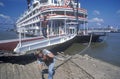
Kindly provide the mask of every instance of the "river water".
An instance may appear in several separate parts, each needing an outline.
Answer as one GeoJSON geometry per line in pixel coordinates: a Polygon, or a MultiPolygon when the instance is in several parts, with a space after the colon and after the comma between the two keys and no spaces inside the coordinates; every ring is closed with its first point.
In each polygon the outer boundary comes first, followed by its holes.
{"type": "Polygon", "coordinates": [[[15,32],[11,31],[8,31],[0,30],[0,40],[2,40],[13,39],[18,38],[18,36],[15,32]]]}
{"type": "Polygon", "coordinates": [[[82,55],[83,55],[87,54],[92,57],[98,59],[102,61],[107,62],[109,63],[120,67],[120,33],[109,33],[107,36],[102,38],[103,39],[105,40],[102,42],[96,43],[92,43],[90,47],[84,52],[82,53],[81,52],[83,49],[87,47],[87,44],[83,44],[77,43],[72,44],[69,48],[64,51],[71,54],[73,54],[73,52],[76,53],[81,53],[81,56],[82,55]]]}
{"type": "MultiPolygon", "coordinates": [[[[120,33],[110,33],[105,37],[103,37],[104,41],[102,42],[96,43],[92,43],[88,49],[84,52],[82,54],[81,51],[89,44],[85,43],[84,44],[78,43],[74,43],[66,49],[63,51],[67,54],[70,54],[81,53],[81,55],[88,54],[90,56],[105,62],[108,62],[109,63],[120,67],[120,33]]],[[[18,38],[17,34],[13,32],[7,31],[0,31],[0,40],[10,39],[17,38],[18,38]]]]}
{"type": "Polygon", "coordinates": [[[86,51],[86,55],[87,54],[95,58],[108,62],[114,65],[120,66],[120,33],[109,33],[109,35],[108,35],[106,40],[102,43],[100,44],[101,43],[95,44],[94,44],[86,51]]]}

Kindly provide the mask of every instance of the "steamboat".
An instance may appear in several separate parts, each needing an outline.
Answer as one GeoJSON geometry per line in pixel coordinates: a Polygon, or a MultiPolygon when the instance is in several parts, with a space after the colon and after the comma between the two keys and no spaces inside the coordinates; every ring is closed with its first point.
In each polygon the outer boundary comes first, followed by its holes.
{"type": "Polygon", "coordinates": [[[82,8],[80,3],[78,0],[74,1],[76,0],[36,0],[30,1],[32,0],[27,0],[28,5],[28,9],[24,12],[22,16],[20,16],[18,20],[16,22],[16,30],[19,34],[19,39],[15,40],[9,40],[0,42],[0,50],[8,50],[13,51],[20,54],[25,54],[26,51],[34,50],[37,49],[51,46],[61,44],[68,42],[76,37],[77,33],[83,33],[84,36],[85,32],[86,31],[79,31],[80,27],[82,27],[84,28],[86,23],[88,22],[87,15],[87,10],[82,8]],[[43,29],[42,25],[43,26],[42,22],[44,21],[44,16],[46,16],[47,24],[47,37],[44,37],[42,30],[43,29]],[[33,36],[35,37],[32,37],[26,38],[26,35],[33,36]],[[22,35],[23,33],[23,37],[22,35]]]}
{"type": "Polygon", "coordinates": [[[51,36],[54,35],[65,34],[73,33],[74,31],[74,34],[77,30],[76,29],[78,24],[78,26],[82,25],[81,26],[85,23],[87,23],[87,10],[86,10],[82,8],[81,9],[80,3],[76,3],[78,2],[74,0],[33,0],[31,3],[30,0],[28,0],[28,7],[27,11],[24,12],[22,16],[20,16],[16,23],[17,28],[17,32],[24,34],[36,36],[42,36],[42,26],[43,16],[47,16],[46,18],[48,22],[47,33],[47,34],[51,36]]]}

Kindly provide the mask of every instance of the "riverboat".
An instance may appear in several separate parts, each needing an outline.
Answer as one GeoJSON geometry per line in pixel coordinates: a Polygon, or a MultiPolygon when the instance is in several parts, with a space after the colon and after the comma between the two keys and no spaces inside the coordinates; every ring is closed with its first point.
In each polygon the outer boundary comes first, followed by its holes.
{"type": "MultiPolygon", "coordinates": [[[[8,50],[13,51],[19,54],[25,54],[26,52],[27,51],[44,48],[46,47],[50,47],[50,46],[62,44],[63,46],[67,41],[67,45],[71,43],[68,43],[70,41],[76,37],[77,33],[80,33],[79,28],[79,26],[85,26],[88,20],[87,17],[87,10],[82,8],[81,7],[80,2],[78,2],[78,0],[74,1],[76,0],[32,0],[34,1],[27,0],[28,2],[28,8],[19,18],[16,22],[16,30],[19,34],[19,39],[15,40],[10,40],[4,41],[0,43],[0,50],[8,50]],[[44,20],[44,16],[46,16],[47,24],[47,37],[45,37],[43,36],[42,27],[42,21],[44,20]],[[26,35],[35,36],[35,37],[26,38],[26,35]],[[23,33],[23,37],[22,35],[23,33]],[[6,47],[7,45],[7,49],[6,47]]],[[[85,33],[84,31],[83,34],[85,33]]]]}
{"type": "Polygon", "coordinates": [[[81,26],[86,23],[87,23],[88,19],[87,21],[87,10],[82,8],[81,7],[80,2],[77,3],[77,0],[76,1],[74,0],[33,0],[31,3],[30,0],[26,0],[28,1],[28,9],[24,12],[22,16],[20,16],[16,23],[17,31],[19,33],[21,33],[27,35],[42,36],[42,26],[43,16],[47,16],[46,18],[48,22],[47,31],[47,33],[49,36],[63,34],[67,34],[71,33],[76,32],[77,24],[78,26],[82,25],[81,26]],[[71,26],[70,24],[71,22],[71,26]]]}

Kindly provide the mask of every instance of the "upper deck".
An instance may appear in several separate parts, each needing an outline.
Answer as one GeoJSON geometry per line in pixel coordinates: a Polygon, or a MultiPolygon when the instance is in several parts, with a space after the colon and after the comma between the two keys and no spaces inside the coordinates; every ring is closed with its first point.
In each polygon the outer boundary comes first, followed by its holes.
{"type": "MultiPolygon", "coordinates": [[[[56,1],[58,0],[34,0],[31,5],[28,9],[28,10],[24,12],[22,16],[20,16],[20,17],[17,21],[16,23],[19,24],[17,23],[21,23],[21,24],[25,22],[27,22],[32,19],[34,19],[34,17],[39,16],[36,18],[38,18],[42,15],[49,14],[47,13],[53,14],[54,13],[59,14],[66,15],[70,16],[69,15],[75,16],[75,12],[77,11],[77,6],[76,8],[77,4],[77,3],[76,4],[73,0],[69,1],[71,0],[62,0],[64,1],[60,0],[56,1]]],[[[78,15],[79,17],[83,17],[86,18],[87,16],[87,10],[84,9],[80,7],[80,3],[78,3],[79,4],[78,9],[78,15]]]]}

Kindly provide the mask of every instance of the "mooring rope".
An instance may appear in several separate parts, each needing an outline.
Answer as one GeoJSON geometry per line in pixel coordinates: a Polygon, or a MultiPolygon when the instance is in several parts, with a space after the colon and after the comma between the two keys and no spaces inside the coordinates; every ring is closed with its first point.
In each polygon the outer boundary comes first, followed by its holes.
{"type": "MultiPolygon", "coordinates": [[[[108,33],[105,33],[102,39],[102,43],[101,40],[98,44],[97,42],[97,46],[104,44],[108,37],[108,33]]],[[[95,46],[96,46],[96,45],[95,44],[95,46]]]]}
{"type": "MultiPolygon", "coordinates": [[[[60,64],[59,65],[55,67],[55,70],[67,62],[75,56],[76,54],[74,55],[69,57],[60,64]]],[[[90,39],[87,47],[82,50],[81,52],[77,53],[78,54],[80,54],[84,52],[90,47],[92,39],[92,33],[90,36],[90,39]]]]}
{"type": "MultiPolygon", "coordinates": [[[[89,43],[88,44],[81,52],[77,53],[78,54],[80,54],[84,52],[90,47],[92,40],[92,34],[91,32],[89,43]]],[[[69,57],[60,64],[59,65],[55,67],[55,70],[67,62],[75,56],[76,55],[75,53],[75,55],[69,57]]],[[[103,42],[100,43],[100,44],[104,42],[107,38],[107,36],[106,36],[103,41],[103,42]]],[[[59,54],[63,56],[65,55],[59,54]]]]}
{"type": "MultiPolygon", "coordinates": [[[[83,72],[84,70],[84,73],[89,74],[87,75],[91,76],[92,79],[96,79],[94,77],[81,67],[77,64],[75,63],[73,63],[75,62],[71,60],[76,54],[75,55],[71,56],[70,56],[60,64],[53,69],[55,70],[64,64],[69,61],[76,65],[76,67],[80,68],[83,72]]],[[[90,36],[90,39],[87,47],[82,50],[81,52],[77,53],[78,54],[80,54],[84,52],[90,47],[92,39],[92,33],[90,36]]],[[[63,54],[59,53],[61,55],[64,57],[65,57],[63,54]]]]}
{"type": "Polygon", "coordinates": [[[86,48],[84,48],[81,52],[77,53],[80,54],[84,52],[90,47],[92,39],[92,33],[90,36],[89,42],[86,48]]]}

